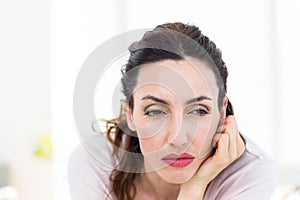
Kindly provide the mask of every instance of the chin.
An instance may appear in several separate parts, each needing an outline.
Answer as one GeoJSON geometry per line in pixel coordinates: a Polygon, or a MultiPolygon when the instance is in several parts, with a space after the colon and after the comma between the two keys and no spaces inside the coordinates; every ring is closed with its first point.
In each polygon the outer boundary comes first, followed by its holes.
{"type": "Polygon", "coordinates": [[[165,168],[157,172],[160,177],[165,181],[169,183],[176,184],[182,184],[190,180],[194,174],[196,170],[189,170],[185,168],[178,168],[178,169],[170,167],[165,168]]]}

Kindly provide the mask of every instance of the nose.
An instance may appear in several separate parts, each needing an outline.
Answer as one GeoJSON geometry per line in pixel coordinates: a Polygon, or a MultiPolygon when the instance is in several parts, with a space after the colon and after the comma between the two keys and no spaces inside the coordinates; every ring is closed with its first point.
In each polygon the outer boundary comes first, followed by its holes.
{"type": "Polygon", "coordinates": [[[168,144],[169,144],[176,147],[181,147],[187,144],[188,142],[188,132],[187,123],[183,122],[186,120],[183,120],[182,116],[177,116],[170,120],[170,122],[167,127],[169,127],[168,130],[167,136],[168,144]]]}

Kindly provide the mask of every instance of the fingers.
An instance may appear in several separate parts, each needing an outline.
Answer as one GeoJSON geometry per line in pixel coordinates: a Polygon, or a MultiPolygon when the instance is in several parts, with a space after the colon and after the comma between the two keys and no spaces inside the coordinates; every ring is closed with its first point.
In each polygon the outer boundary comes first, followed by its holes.
{"type": "Polygon", "coordinates": [[[240,157],[244,152],[245,150],[245,144],[239,132],[236,120],[234,116],[231,115],[226,118],[226,132],[229,134],[231,134],[232,138],[231,142],[233,142],[236,144],[234,145],[233,145],[231,150],[233,154],[233,157],[236,158],[240,157]]]}
{"type": "Polygon", "coordinates": [[[216,132],[219,133],[223,133],[225,129],[225,119],[221,119],[219,122],[218,127],[216,132]]]}
{"type": "Polygon", "coordinates": [[[215,135],[216,145],[216,151],[212,156],[207,158],[201,165],[197,172],[190,181],[194,182],[201,182],[203,181],[208,183],[214,178],[225,168],[229,165],[228,147],[229,145],[229,136],[226,134],[217,134],[215,135]]]}
{"type": "Polygon", "coordinates": [[[239,133],[236,121],[234,116],[228,116],[222,121],[220,121],[218,129],[213,139],[212,145],[217,149],[214,154],[206,159],[201,165],[199,169],[192,179],[192,182],[199,182],[203,181],[209,182],[213,179],[224,169],[241,156],[245,149],[245,145],[239,133]]]}
{"type": "Polygon", "coordinates": [[[226,116],[224,128],[225,129],[224,132],[229,135],[230,144],[228,149],[230,157],[233,159],[237,157],[237,142],[238,142],[237,138],[239,133],[235,119],[235,117],[231,115],[227,117],[226,116]]]}
{"type": "MultiPolygon", "coordinates": [[[[227,152],[226,156],[227,156],[229,161],[232,161],[236,159],[241,156],[245,149],[245,145],[239,133],[239,132],[235,118],[233,115],[231,115],[227,117],[219,122],[219,126],[216,134],[215,135],[213,142],[214,147],[218,146],[218,148],[222,148],[222,150],[220,149],[218,150],[227,152]],[[228,139],[228,141],[225,140],[224,137],[228,139]],[[225,148],[226,145],[228,149],[223,149],[225,148]],[[223,138],[222,140],[220,139],[223,138]],[[224,144],[222,143],[225,142],[224,144]]],[[[224,156],[223,152],[219,152],[224,156]]]]}
{"type": "Polygon", "coordinates": [[[222,168],[223,167],[227,166],[229,161],[230,161],[229,158],[230,158],[228,149],[230,144],[230,140],[228,134],[218,134],[217,148],[216,151],[214,160],[215,160],[217,165],[222,168]]]}

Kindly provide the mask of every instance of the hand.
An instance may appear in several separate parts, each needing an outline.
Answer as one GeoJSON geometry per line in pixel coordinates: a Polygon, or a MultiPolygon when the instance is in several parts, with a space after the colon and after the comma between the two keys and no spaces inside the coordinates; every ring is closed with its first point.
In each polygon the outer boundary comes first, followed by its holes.
{"type": "Polygon", "coordinates": [[[233,115],[231,115],[226,117],[224,121],[220,123],[216,134],[214,138],[216,150],[214,154],[206,159],[201,165],[198,170],[192,178],[187,182],[181,185],[180,193],[178,199],[193,199],[185,196],[191,196],[188,194],[193,194],[193,197],[197,196],[198,200],[199,199],[203,198],[204,193],[207,186],[219,173],[242,155],[245,150],[245,145],[239,133],[235,118],[233,115]]]}

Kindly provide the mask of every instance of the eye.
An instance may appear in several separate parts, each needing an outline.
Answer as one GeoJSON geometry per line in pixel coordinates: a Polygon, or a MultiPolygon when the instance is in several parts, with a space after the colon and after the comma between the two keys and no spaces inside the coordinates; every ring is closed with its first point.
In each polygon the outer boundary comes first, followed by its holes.
{"type": "Polygon", "coordinates": [[[151,117],[160,116],[166,114],[166,113],[160,110],[156,109],[154,110],[149,110],[144,112],[144,115],[147,115],[151,117]]]}
{"type": "Polygon", "coordinates": [[[188,113],[190,116],[190,114],[200,116],[204,116],[208,114],[209,113],[207,109],[203,108],[198,108],[196,109],[195,109],[188,113]]]}

